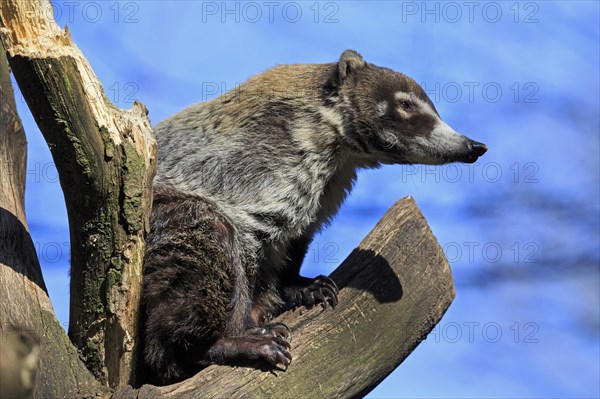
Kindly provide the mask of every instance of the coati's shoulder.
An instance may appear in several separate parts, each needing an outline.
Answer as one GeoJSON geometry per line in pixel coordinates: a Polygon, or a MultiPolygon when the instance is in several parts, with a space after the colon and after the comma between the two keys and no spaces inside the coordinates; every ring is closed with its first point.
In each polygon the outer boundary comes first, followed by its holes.
{"type": "MultiPolygon", "coordinates": [[[[324,84],[332,75],[336,67],[334,63],[326,64],[284,64],[276,66],[254,76],[239,86],[240,91],[249,90],[262,89],[264,93],[272,93],[277,96],[288,98],[298,97],[304,95],[307,88],[315,88],[324,84]]],[[[236,89],[229,93],[235,94],[236,89]]]]}

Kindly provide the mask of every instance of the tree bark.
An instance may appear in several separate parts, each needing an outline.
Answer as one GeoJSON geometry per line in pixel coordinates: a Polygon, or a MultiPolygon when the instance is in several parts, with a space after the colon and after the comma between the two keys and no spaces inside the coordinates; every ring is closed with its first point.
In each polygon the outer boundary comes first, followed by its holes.
{"type": "MultiPolygon", "coordinates": [[[[25,219],[24,196],[26,169],[26,140],[24,131],[17,113],[4,50],[0,44],[0,230],[0,327],[1,341],[8,345],[15,340],[15,334],[33,335],[39,343],[39,362],[33,395],[37,398],[66,398],[108,396],[109,390],[101,386],[78,358],[77,353],[55,316],[44,283],[40,267],[25,219]]],[[[22,381],[16,380],[22,374],[9,372],[18,364],[3,364],[11,361],[3,350],[0,360],[2,392],[9,395],[17,392],[24,393],[22,381]],[[12,388],[5,385],[12,384],[12,388]]]]}
{"type": "Polygon", "coordinates": [[[399,365],[427,335],[439,321],[454,298],[455,292],[449,265],[442,250],[413,199],[408,196],[395,204],[383,217],[371,232],[330,277],[340,285],[339,303],[335,310],[317,308],[285,313],[275,320],[287,323],[292,330],[292,363],[286,371],[265,372],[254,368],[242,367],[211,366],[186,381],[166,387],[144,386],[137,391],[128,386],[118,389],[112,399],[135,398],[139,399],[162,398],[190,399],[195,398],[352,398],[366,395],[399,365]]]}
{"type": "Polygon", "coordinates": [[[88,367],[99,380],[112,386],[134,382],[137,345],[138,315],[145,236],[148,232],[151,203],[151,185],[155,170],[156,146],[145,107],[137,101],[130,110],[120,110],[110,103],[87,61],[73,42],[67,30],[61,30],[47,12],[51,7],[49,1],[2,0],[0,11],[0,36],[5,46],[14,75],[34,117],[49,146],[58,171],[69,217],[71,248],[71,296],[69,336],[79,349],[88,367]]]}

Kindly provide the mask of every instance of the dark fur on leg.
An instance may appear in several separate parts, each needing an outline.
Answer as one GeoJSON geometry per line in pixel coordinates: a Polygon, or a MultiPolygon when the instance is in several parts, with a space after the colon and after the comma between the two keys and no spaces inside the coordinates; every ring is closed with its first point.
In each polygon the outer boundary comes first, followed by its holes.
{"type": "Polygon", "coordinates": [[[179,192],[163,186],[156,186],[155,191],[150,235],[147,240],[144,275],[144,300],[145,312],[144,359],[153,377],[150,382],[161,385],[173,383],[191,376],[210,363],[225,364],[261,359],[273,366],[280,364],[288,366],[291,361],[290,344],[291,333],[288,327],[281,323],[260,326],[252,318],[252,306],[249,291],[250,285],[237,250],[235,231],[228,219],[214,205],[200,197],[179,192]]]}
{"type": "Polygon", "coordinates": [[[154,206],[145,259],[143,295],[146,315],[144,359],[156,378],[156,383],[165,384],[181,380],[194,374],[203,366],[202,361],[212,345],[225,334],[240,336],[245,328],[244,322],[249,304],[248,286],[235,249],[235,231],[227,219],[210,203],[196,196],[188,195],[159,186],[155,188],[154,206]]]}

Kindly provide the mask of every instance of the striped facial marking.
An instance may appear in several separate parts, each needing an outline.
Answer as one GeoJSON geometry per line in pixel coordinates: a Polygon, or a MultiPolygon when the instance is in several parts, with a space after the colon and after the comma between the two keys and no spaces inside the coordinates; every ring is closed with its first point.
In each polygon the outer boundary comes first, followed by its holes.
{"type": "Polygon", "coordinates": [[[378,134],[379,140],[379,151],[385,151],[387,156],[391,156],[403,163],[441,163],[467,151],[467,138],[458,133],[442,120],[424,92],[416,92],[408,85],[400,90],[391,91],[386,90],[385,98],[375,103],[375,112],[381,124],[381,128],[378,134]]]}

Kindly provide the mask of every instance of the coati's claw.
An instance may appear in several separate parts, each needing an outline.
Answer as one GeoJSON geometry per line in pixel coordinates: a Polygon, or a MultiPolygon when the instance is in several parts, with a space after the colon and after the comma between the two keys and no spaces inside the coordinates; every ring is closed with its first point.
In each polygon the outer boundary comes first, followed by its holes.
{"type": "Polygon", "coordinates": [[[315,282],[320,288],[319,292],[326,298],[323,302],[325,308],[330,304],[334,308],[338,305],[337,295],[339,292],[339,290],[336,283],[331,279],[327,277],[323,276],[318,276],[315,282]]]}
{"type": "Polygon", "coordinates": [[[220,339],[214,344],[207,353],[205,359],[212,363],[221,364],[228,364],[231,362],[252,360],[250,361],[263,360],[275,367],[280,364],[286,367],[291,363],[292,357],[290,350],[291,346],[287,340],[279,336],[273,336],[269,334],[260,335],[252,334],[239,337],[225,337],[220,339]]]}
{"type": "Polygon", "coordinates": [[[289,309],[304,305],[308,308],[312,308],[317,304],[322,304],[324,309],[330,306],[334,309],[338,303],[337,295],[339,290],[335,282],[330,278],[323,276],[319,276],[307,284],[309,285],[288,287],[284,289],[284,296],[287,300],[286,304],[286,308],[289,309]]]}
{"type": "Polygon", "coordinates": [[[246,330],[246,335],[265,335],[273,337],[279,337],[287,341],[291,341],[292,336],[290,328],[283,323],[277,322],[256,327],[246,330]]]}
{"type": "Polygon", "coordinates": [[[334,280],[330,279],[329,277],[323,276],[318,276],[316,280],[318,282],[320,282],[329,286],[332,288],[336,295],[339,293],[339,289],[337,286],[337,285],[334,280]]]}
{"type": "Polygon", "coordinates": [[[269,331],[271,335],[276,336],[282,338],[287,341],[290,342],[292,338],[292,334],[290,328],[286,325],[283,323],[272,323],[265,326],[264,327],[269,331]]]}
{"type": "Polygon", "coordinates": [[[265,360],[274,366],[281,364],[286,367],[290,365],[292,358],[290,350],[291,346],[286,340],[278,336],[274,337],[267,335],[262,336],[252,336],[252,340],[245,343],[244,351],[248,356],[249,359],[263,359],[265,360]]]}

